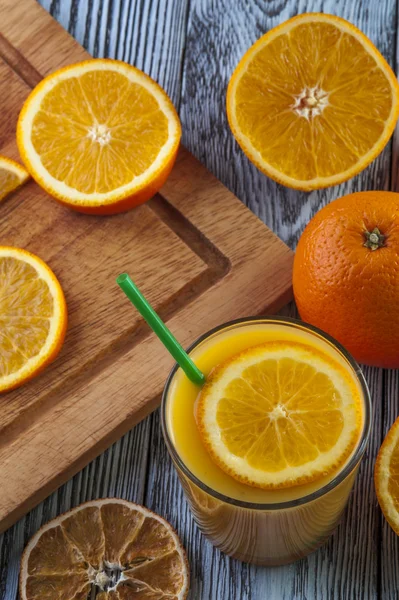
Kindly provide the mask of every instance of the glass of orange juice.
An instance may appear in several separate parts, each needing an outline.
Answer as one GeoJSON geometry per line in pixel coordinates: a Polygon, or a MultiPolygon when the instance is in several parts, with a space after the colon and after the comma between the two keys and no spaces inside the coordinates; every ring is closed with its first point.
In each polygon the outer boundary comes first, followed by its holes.
{"type": "MultiPolygon", "coordinates": [[[[265,318],[254,317],[237,320],[217,327],[197,340],[189,350],[190,356],[207,377],[219,366],[251,349],[273,343],[281,344],[289,351],[300,347],[315,353],[340,371],[349,383],[352,395],[357,398],[359,423],[352,446],[340,464],[310,480],[290,485],[286,481],[283,487],[266,489],[243,482],[219,466],[204,444],[198,427],[196,410],[199,393],[198,387],[191,383],[179,367],[175,366],[167,380],[162,399],[162,426],[164,438],[196,521],[204,535],[220,550],[242,561],[265,565],[278,565],[290,563],[307,555],[325,542],[336,526],[345,507],[369,437],[371,422],[371,400],[367,385],[358,365],[342,346],[326,334],[311,326],[292,319],[275,317],[265,318]]],[[[282,419],[280,430],[284,432],[285,412],[278,404],[274,418],[282,419]]],[[[295,377],[300,377],[301,369],[296,368],[291,385],[295,385],[295,377]]],[[[326,412],[321,418],[331,418],[326,412]]]]}

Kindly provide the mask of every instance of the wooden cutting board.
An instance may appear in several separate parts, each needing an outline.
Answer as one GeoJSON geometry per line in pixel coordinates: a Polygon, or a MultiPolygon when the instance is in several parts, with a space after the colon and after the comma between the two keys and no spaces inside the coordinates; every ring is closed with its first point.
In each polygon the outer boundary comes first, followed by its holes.
{"type": "MultiPolygon", "coordinates": [[[[0,397],[0,530],[4,530],[159,405],[163,385],[173,361],[115,284],[116,275],[125,271],[130,274],[182,343],[186,346],[205,331],[232,318],[276,311],[291,298],[292,252],[190,154],[182,147],[175,167],[163,191],[145,205],[121,215],[98,218],[72,212],[53,201],[32,181],[0,205],[0,244],[20,246],[37,254],[49,264],[60,280],[66,295],[69,312],[69,327],[64,347],[57,360],[41,376],[17,390],[0,397]]],[[[0,96],[1,100],[0,153],[18,159],[15,141],[15,127],[19,111],[30,90],[46,75],[61,66],[88,58],[87,53],[33,0],[0,0],[0,96]]]]}

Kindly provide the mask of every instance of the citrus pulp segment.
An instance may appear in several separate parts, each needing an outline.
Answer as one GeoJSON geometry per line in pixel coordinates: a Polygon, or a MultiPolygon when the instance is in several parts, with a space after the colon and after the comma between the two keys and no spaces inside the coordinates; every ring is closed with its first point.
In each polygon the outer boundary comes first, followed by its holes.
{"type": "Polygon", "coordinates": [[[3,156],[0,156],[0,201],[4,199],[7,195],[16,189],[28,179],[29,175],[25,168],[20,165],[16,162],[3,156]]]}
{"type": "Polygon", "coordinates": [[[216,464],[234,478],[246,484],[266,489],[289,487],[311,481],[328,474],[344,463],[353,450],[359,437],[361,426],[361,398],[357,387],[343,367],[318,350],[299,343],[271,342],[250,349],[223,363],[214,370],[199,396],[196,417],[202,441],[216,464]]]}
{"type": "Polygon", "coordinates": [[[0,247],[0,391],[4,391],[17,387],[37,374],[56,357],[62,346],[66,332],[67,320],[67,311],[63,291],[56,277],[49,267],[38,257],[21,248],[0,247]]]}
{"type": "Polygon", "coordinates": [[[375,485],[378,500],[383,513],[388,522],[397,535],[399,535],[399,417],[394,423],[388,433],[378,453],[375,469],[375,485]]]}
{"type": "Polygon", "coordinates": [[[248,50],[236,68],[228,86],[227,101],[227,114],[232,131],[242,149],[257,167],[276,181],[293,188],[311,190],[338,184],[360,172],[379,154],[392,134],[399,112],[399,87],[396,77],[383,57],[368,38],[358,29],[343,19],[328,14],[310,13],[292,18],[264,35],[248,50]]]}
{"type": "Polygon", "coordinates": [[[149,77],[137,69],[120,61],[105,59],[93,59],[63,68],[45,78],[32,92],[26,101],[19,118],[17,129],[17,139],[20,152],[27,168],[38,183],[52,196],[76,210],[101,214],[119,212],[140,204],[151,197],[163,185],[175,161],[181,135],[181,128],[178,116],[166,93],[149,77]]]}
{"type": "Polygon", "coordinates": [[[85,503],[47,523],[31,538],[22,557],[20,577],[20,590],[21,600],[86,600],[93,591],[97,600],[131,600],[148,599],[183,600],[188,596],[189,578],[187,560],[179,539],[169,523],[145,507],[119,499],[103,499],[85,503]]]}

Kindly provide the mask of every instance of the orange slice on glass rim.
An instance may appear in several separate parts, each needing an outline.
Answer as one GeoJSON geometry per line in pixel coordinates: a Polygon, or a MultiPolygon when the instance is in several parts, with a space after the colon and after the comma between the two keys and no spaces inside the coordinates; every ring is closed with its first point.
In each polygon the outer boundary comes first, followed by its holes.
{"type": "Polygon", "coordinates": [[[359,438],[361,426],[361,399],[355,384],[343,367],[320,351],[299,343],[274,342],[251,348],[221,364],[212,372],[199,396],[196,415],[200,436],[213,461],[229,475],[247,485],[267,489],[291,487],[315,480],[332,472],[344,463],[353,451],[359,438]]]}
{"type": "Polygon", "coordinates": [[[0,201],[4,199],[7,195],[15,190],[25,182],[29,178],[29,174],[24,167],[13,160],[0,155],[0,201]]]}
{"type": "Polygon", "coordinates": [[[94,597],[98,600],[121,600],[148,599],[183,600],[187,597],[189,586],[189,574],[186,556],[180,541],[171,525],[161,517],[142,506],[121,499],[103,499],[85,503],[47,523],[30,540],[22,556],[20,575],[20,600],[84,600],[94,597]]]}
{"type": "Polygon", "coordinates": [[[105,59],[94,59],[65,67],[46,77],[30,94],[22,109],[17,126],[17,139],[21,157],[32,176],[49,194],[70,207],[82,212],[100,214],[121,212],[146,201],[158,191],[168,177],[175,160],[181,136],[181,127],[177,113],[168,97],[159,85],[138,69],[120,61],[105,59]]]}
{"type": "Polygon", "coordinates": [[[18,248],[0,246],[0,391],[5,391],[18,387],[42,371],[58,354],[64,341],[67,324],[67,311],[63,291],[55,275],[45,262],[38,257],[22,249],[18,248]]]}
{"type": "Polygon", "coordinates": [[[229,123],[236,140],[250,160],[269,177],[289,187],[305,190],[311,190],[339,184],[360,172],[381,152],[393,132],[399,113],[399,85],[396,77],[384,58],[368,38],[358,28],[341,18],[327,14],[309,13],[292,18],[265,34],[245,54],[236,68],[229,83],[227,95],[227,111],[229,123]]]}

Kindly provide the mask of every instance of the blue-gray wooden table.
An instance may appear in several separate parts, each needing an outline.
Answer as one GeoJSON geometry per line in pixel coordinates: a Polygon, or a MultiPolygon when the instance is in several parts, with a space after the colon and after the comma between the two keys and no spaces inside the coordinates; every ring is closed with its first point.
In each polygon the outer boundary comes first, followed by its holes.
{"type": "MultiPolygon", "coordinates": [[[[225,92],[230,75],[245,50],[264,32],[296,14],[310,11],[330,12],[350,20],[368,35],[396,71],[398,66],[398,0],[40,0],[43,5],[93,56],[119,58],[144,70],[164,87],[178,108],[182,120],[184,144],[228,187],[293,249],[306,223],[323,206],[336,197],[358,190],[389,189],[398,191],[398,145],[396,136],[374,163],[360,175],[340,186],[308,194],[286,189],[270,180],[251,165],[235,143],[227,125],[225,111],[225,92]]],[[[386,432],[399,412],[399,372],[366,368],[365,373],[371,389],[375,411],[372,438],[347,510],[339,528],[324,547],[307,558],[287,567],[261,568],[237,562],[215,550],[201,535],[193,521],[161,436],[158,411],[150,416],[0,537],[0,600],[15,600],[17,596],[19,560],[26,541],[46,521],[86,500],[107,496],[117,496],[144,504],[165,517],[176,527],[188,552],[192,577],[190,600],[395,600],[399,598],[399,542],[384,520],[378,506],[373,486],[372,475],[376,454],[386,432]]],[[[291,305],[283,314],[296,314],[291,305]]]]}

